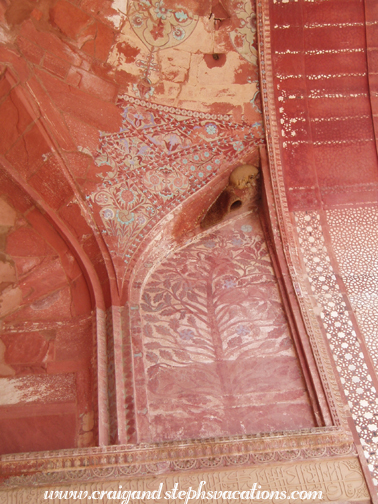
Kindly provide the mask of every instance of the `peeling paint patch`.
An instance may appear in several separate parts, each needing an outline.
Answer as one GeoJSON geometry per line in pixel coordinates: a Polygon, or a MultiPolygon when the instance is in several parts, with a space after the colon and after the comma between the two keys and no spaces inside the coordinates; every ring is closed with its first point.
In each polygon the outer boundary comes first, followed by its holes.
{"type": "Polygon", "coordinates": [[[37,376],[27,376],[16,378],[0,378],[0,406],[34,402],[44,403],[59,402],[68,402],[75,401],[76,394],[75,387],[75,374],[67,374],[63,375],[37,376]]]}

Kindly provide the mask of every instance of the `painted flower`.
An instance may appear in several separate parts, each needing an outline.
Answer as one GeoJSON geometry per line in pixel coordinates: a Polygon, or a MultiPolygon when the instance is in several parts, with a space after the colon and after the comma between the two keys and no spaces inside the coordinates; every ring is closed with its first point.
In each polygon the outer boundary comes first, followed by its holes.
{"type": "Polygon", "coordinates": [[[229,289],[237,286],[234,280],[232,279],[228,279],[223,281],[223,286],[225,289],[229,289]]]}
{"type": "Polygon", "coordinates": [[[154,174],[150,176],[149,179],[150,184],[154,185],[152,186],[157,186],[160,182],[160,177],[155,174],[154,174]]]}
{"type": "Polygon", "coordinates": [[[248,327],[241,325],[239,325],[236,329],[236,333],[240,336],[245,336],[250,333],[250,329],[248,327]]]}
{"type": "Polygon", "coordinates": [[[180,338],[186,341],[189,341],[193,339],[194,337],[194,332],[190,329],[184,329],[179,332],[180,336],[180,338]]]}
{"type": "Polygon", "coordinates": [[[237,238],[233,238],[232,240],[232,244],[236,246],[240,246],[244,243],[243,242],[241,239],[237,238]]]}
{"type": "Polygon", "coordinates": [[[213,249],[216,245],[217,244],[213,241],[208,241],[203,245],[207,248],[213,249]]]}
{"type": "Polygon", "coordinates": [[[157,17],[163,20],[166,20],[167,16],[169,16],[171,9],[168,9],[163,6],[163,2],[162,1],[155,3],[155,12],[157,17]]]}
{"type": "Polygon", "coordinates": [[[103,216],[106,220],[110,220],[110,219],[114,218],[114,211],[112,209],[108,208],[103,211],[103,216]]]}
{"type": "Polygon", "coordinates": [[[155,193],[157,193],[165,199],[171,198],[175,195],[184,191],[189,186],[189,182],[186,176],[185,176],[177,170],[166,166],[165,167],[159,168],[146,173],[143,177],[143,182],[146,188],[155,193]]]}
{"type": "Polygon", "coordinates": [[[211,135],[215,135],[216,134],[218,129],[216,125],[212,123],[210,123],[205,126],[205,128],[207,133],[211,135]]]}
{"type": "Polygon", "coordinates": [[[131,224],[134,220],[134,214],[123,210],[118,210],[116,216],[117,220],[122,224],[126,224],[127,225],[131,224]]]}
{"type": "Polygon", "coordinates": [[[176,177],[173,181],[173,185],[178,188],[181,188],[183,185],[185,181],[180,177],[176,177]]]}
{"type": "Polygon", "coordinates": [[[243,150],[244,149],[244,145],[241,141],[237,141],[232,144],[235,151],[239,152],[243,150]]]}
{"type": "Polygon", "coordinates": [[[133,201],[134,199],[134,195],[132,191],[128,189],[121,189],[121,190],[118,195],[118,198],[122,203],[127,204],[133,201]]]}
{"type": "Polygon", "coordinates": [[[257,31],[256,30],[256,20],[255,13],[252,13],[251,15],[243,19],[244,18],[239,18],[239,28],[241,29],[245,28],[250,30],[253,32],[257,31]]]}
{"type": "Polygon", "coordinates": [[[175,12],[174,15],[177,20],[177,21],[182,22],[186,21],[188,19],[188,15],[183,11],[177,11],[179,12],[175,12]]]}
{"type": "Polygon", "coordinates": [[[174,150],[178,147],[177,146],[181,144],[181,140],[176,134],[172,134],[163,140],[166,146],[166,148],[170,151],[174,150]]]}
{"type": "Polygon", "coordinates": [[[132,20],[132,23],[135,27],[140,28],[143,24],[143,19],[140,15],[136,15],[132,20]]]}
{"type": "Polygon", "coordinates": [[[251,232],[253,228],[252,227],[251,225],[242,225],[241,228],[242,231],[246,233],[251,232]]]}
{"type": "Polygon", "coordinates": [[[138,215],[137,219],[135,220],[139,223],[138,224],[142,225],[146,222],[146,218],[142,215],[138,215]]]}
{"type": "Polygon", "coordinates": [[[177,40],[181,40],[185,37],[186,33],[185,33],[184,29],[178,26],[174,28],[172,32],[173,37],[177,40]]]}
{"type": "Polygon", "coordinates": [[[134,119],[134,123],[137,128],[139,128],[141,125],[142,127],[143,122],[145,119],[145,118],[142,114],[138,113],[136,113],[131,115],[134,119]]]}

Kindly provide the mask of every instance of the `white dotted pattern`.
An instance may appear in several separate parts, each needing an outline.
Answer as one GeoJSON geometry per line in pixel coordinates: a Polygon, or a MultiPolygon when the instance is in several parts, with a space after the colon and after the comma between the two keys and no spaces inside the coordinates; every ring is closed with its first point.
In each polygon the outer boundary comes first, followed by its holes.
{"type": "Polygon", "coordinates": [[[378,227],[378,207],[365,207],[352,209],[340,209],[328,211],[327,215],[333,248],[348,295],[376,370],[378,369],[378,237],[377,233],[378,227]]]}
{"type": "MultiPolygon", "coordinates": [[[[321,318],[344,390],[364,451],[375,485],[378,485],[378,396],[370,375],[348,311],[343,296],[340,291],[325,244],[319,214],[315,212],[296,212],[295,217],[301,250],[312,292],[321,310],[321,318]]],[[[338,222],[339,231],[342,232],[341,226],[338,222]]]]}

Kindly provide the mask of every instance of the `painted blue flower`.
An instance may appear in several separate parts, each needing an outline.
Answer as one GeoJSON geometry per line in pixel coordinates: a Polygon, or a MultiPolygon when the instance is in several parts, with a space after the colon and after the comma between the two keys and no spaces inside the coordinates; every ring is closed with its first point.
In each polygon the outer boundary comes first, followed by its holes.
{"type": "Polygon", "coordinates": [[[155,12],[157,17],[163,20],[164,20],[168,17],[167,16],[171,11],[171,9],[166,9],[168,8],[163,7],[163,2],[161,1],[155,4],[155,12]]]}
{"type": "Polygon", "coordinates": [[[242,151],[244,149],[244,145],[241,141],[237,141],[232,144],[235,151],[242,151]]]}
{"type": "Polygon", "coordinates": [[[180,336],[180,338],[184,340],[189,341],[193,339],[195,335],[193,331],[190,329],[184,329],[179,332],[180,336]]]}
{"type": "Polygon", "coordinates": [[[245,336],[250,333],[250,329],[248,327],[241,325],[239,325],[236,329],[236,333],[240,336],[245,336]]]}
{"type": "Polygon", "coordinates": [[[252,227],[251,225],[242,225],[241,228],[242,231],[246,233],[251,232],[253,228],[252,227]]]}
{"type": "Polygon", "coordinates": [[[242,240],[237,238],[233,238],[232,240],[232,244],[236,246],[239,246],[243,244],[243,241],[242,240]]]}
{"type": "Polygon", "coordinates": [[[177,20],[179,20],[181,22],[185,21],[188,19],[188,15],[185,12],[181,11],[177,11],[179,12],[175,12],[175,14],[174,14],[177,20]]]}
{"type": "Polygon", "coordinates": [[[208,134],[213,135],[215,135],[216,134],[218,129],[216,125],[214,123],[210,123],[206,125],[205,128],[208,134]]]}
{"type": "Polygon", "coordinates": [[[103,213],[104,218],[107,220],[114,218],[114,213],[112,209],[111,209],[108,208],[104,210],[103,213]]]}
{"type": "Polygon", "coordinates": [[[235,281],[231,279],[226,279],[228,280],[224,280],[223,286],[225,289],[229,289],[235,287],[236,287],[236,285],[235,281]]]}
{"type": "Polygon", "coordinates": [[[208,241],[203,245],[207,248],[213,249],[216,245],[217,244],[213,241],[208,241]]]}

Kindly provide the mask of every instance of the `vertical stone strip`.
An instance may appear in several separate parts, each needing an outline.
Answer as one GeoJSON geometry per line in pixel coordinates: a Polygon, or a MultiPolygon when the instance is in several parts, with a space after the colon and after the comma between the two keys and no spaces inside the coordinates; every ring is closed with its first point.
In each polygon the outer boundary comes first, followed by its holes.
{"type": "Polygon", "coordinates": [[[306,268],[311,290],[310,294],[317,303],[323,325],[343,388],[350,408],[373,479],[374,484],[378,485],[378,443],[376,419],[378,415],[378,394],[372,382],[372,377],[369,372],[362,346],[358,340],[345,299],[342,295],[325,243],[319,212],[295,212],[295,218],[301,251],[306,268]]]}
{"type": "Polygon", "coordinates": [[[106,327],[106,312],[98,307],[96,310],[96,322],[97,344],[98,393],[98,406],[99,418],[98,420],[99,424],[98,428],[99,436],[99,445],[104,446],[109,444],[109,416],[107,391],[108,387],[107,370],[107,362],[106,327]]]}

